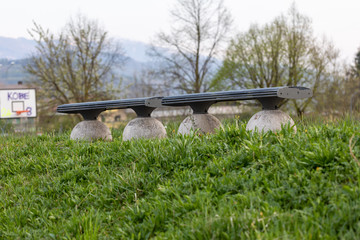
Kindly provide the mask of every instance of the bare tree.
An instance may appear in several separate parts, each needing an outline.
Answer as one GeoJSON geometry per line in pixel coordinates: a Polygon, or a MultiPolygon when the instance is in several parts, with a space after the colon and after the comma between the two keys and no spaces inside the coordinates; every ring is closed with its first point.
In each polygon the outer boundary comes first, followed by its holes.
{"type": "Polygon", "coordinates": [[[108,99],[117,91],[112,85],[115,80],[115,75],[112,71],[113,67],[120,66],[125,62],[124,53],[120,46],[116,44],[108,38],[108,34],[97,23],[82,16],[78,16],[75,20],[71,19],[57,36],[48,30],[44,30],[39,24],[34,23],[34,28],[28,31],[37,44],[35,53],[30,57],[30,63],[26,66],[26,70],[34,77],[34,84],[40,87],[42,91],[41,96],[44,98],[48,106],[54,106],[60,104],[108,99]]]}
{"type": "Polygon", "coordinates": [[[133,79],[132,83],[129,87],[129,97],[134,98],[146,97],[161,96],[166,96],[170,95],[169,89],[170,87],[166,80],[167,79],[160,79],[163,77],[155,71],[150,68],[148,69],[143,69],[133,74],[133,79]]]}
{"type": "Polygon", "coordinates": [[[224,7],[223,0],[178,0],[177,4],[171,12],[172,22],[172,28],[169,34],[162,32],[157,34],[155,42],[149,52],[149,55],[160,61],[161,65],[159,72],[171,81],[173,88],[178,89],[187,93],[195,93],[207,91],[211,88],[211,80],[214,69],[215,57],[218,56],[221,45],[230,29],[231,22],[231,18],[228,10],[224,7]]]}

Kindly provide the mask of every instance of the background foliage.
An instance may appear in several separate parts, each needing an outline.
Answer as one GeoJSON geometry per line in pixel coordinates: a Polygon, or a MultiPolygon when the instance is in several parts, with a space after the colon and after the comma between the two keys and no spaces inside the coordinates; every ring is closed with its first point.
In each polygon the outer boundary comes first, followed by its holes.
{"type": "Polygon", "coordinates": [[[71,19],[65,26],[63,30],[57,35],[52,33],[48,30],[43,29],[40,25],[34,23],[34,28],[29,32],[36,42],[36,52],[33,54],[25,68],[32,77],[32,84],[37,87],[40,116],[46,116],[53,112],[57,105],[76,102],[81,102],[102,100],[116,97],[120,90],[115,84],[120,84],[120,79],[112,69],[120,67],[124,63],[125,59],[123,51],[120,46],[116,44],[109,39],[108,34],[97,22],[80,15],[76,19],[71,19]]]}

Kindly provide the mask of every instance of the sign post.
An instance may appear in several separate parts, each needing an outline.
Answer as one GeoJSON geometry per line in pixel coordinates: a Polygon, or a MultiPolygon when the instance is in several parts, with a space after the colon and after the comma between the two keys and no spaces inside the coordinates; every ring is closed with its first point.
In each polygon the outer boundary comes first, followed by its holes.
{"type": "MultiPolygon", "coordinates": [[[[0,119],[6,119],[10,120],[12,119],[16,119],[15,127],[17,125],[15,128],[15,132],[23,132],[28,131],[26,126],[30,123],[34,123],[34,121],[29,121],[28,122],[29,118],[33,118],[37,117],[36,98],[36,93],[35,89],[0,89],[0,119]]],[[[5,129],[1,129],[4,135],[5,129]]]]}
{"type": "Polygon", "coordinates": [[[0,90],[0,118],[10,118],[35,117],[37,116],[36,109],[36,94],[35,89],[7,89],[5,90],[0,90]]]}

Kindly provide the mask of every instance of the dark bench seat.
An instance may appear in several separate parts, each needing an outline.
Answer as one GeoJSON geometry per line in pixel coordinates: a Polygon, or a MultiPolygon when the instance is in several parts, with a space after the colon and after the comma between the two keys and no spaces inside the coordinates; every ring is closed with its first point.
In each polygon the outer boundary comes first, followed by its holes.
{"type": "Polygon", "coordinates": [[[274,88],[251,89],[231,91],[210,92],[204,93],[193,94],[189,94],[174,96],[164,97],[162,100],[162,105],[167,106],[189,106],[193,109],[194,113],[207,113],[208,108],[213,104],[219,102],[227,101],[250,100],[257,100],[261,102],[264,108],[269,110],[277,108],[277,104],[283,99],[294,99],[307,98],[312,96],[312,92],[311,89],[302,87],[272,87],[274,88]]]}
{"type": "Polygon", "coordinates": [[[67,104],[61,105],[57,107],[57,112],[61,113],[74,114],[78,113],[82,115],[85,120],[95,120],[101,112],[108,110],[119,109],[132,108],[136,112],[137,116],[142,117],[150,117],[151,112],[156,108],[161,106],[161,98],[156,97],[154,98],[147,98],[125,99],[104,101],[88,102],[67,104]]]}

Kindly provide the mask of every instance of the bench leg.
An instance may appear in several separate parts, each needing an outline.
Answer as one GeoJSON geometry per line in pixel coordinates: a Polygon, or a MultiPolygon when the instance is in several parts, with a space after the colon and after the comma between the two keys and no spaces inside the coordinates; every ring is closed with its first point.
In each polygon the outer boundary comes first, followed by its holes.
{"type": "Polygon", "coordinates": [[[70,139],[75,140],[83,140],[90,141],[94,140],[101,139],[108,141],[112,141],[112,136],[110,131],[108,127],[103,123],[97,120],[85,120],[83,121],[78,123],[71,132],[70,139]]]}
{"type": "Polygon", "coordinates": [[[262,131],[266,132],[269,131],[276,131],[281,130],[282,125],[286,126],[288,123],[293,129],[295,133],[296,131],[296,127],[293,120],[289,115],[285,113],[280,110],[262,110],[251,117],[246,127],[247,130],[262,131]]]}
{"type": "Polygon", "coordinates": [[[123,140],[125,141],[133,139],[144,138],[148,139],[155,138],[162,138],[166,137],[166,130],[162,123],[158,120],[154,118],[148,117],[139,117],[130,121],[126,126],[123,133],[123,140]]]}
{"type": "Polygon", "coordinates": [[[191,115],[184,119],[180,126],[179,125],[178,133],[181,134],[188,134],[192,131],[197,130],[201,133],[203,134],[208,133],[214,133],[216,128],[217,129],[221,127],[221,123],[215,116],[205,113],[207,114],[195,114],[191,115]]]}

